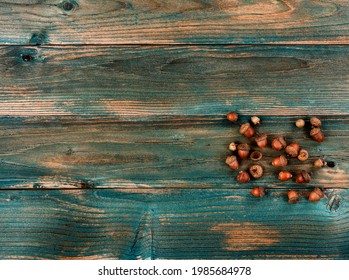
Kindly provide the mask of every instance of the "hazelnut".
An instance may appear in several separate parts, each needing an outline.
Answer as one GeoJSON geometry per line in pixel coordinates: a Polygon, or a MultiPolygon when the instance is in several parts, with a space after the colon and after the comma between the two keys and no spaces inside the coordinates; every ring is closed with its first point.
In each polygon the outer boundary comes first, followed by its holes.
{"type": "Polygon", "coordinates": [[[229,148],[227,148],[231,151],[236,151],[237,147],[236,143],[233,142],[229,144],[229,148]]]}
{"type": "Polygon", "coordinates": [[[318,158],[320,159],[315,160],[313,164],[314,167],[317,168],[321,168],[326,165],[326,163],[322,158],[318,158]]]}
{"type": "Polygon", "coordinates": [[[303,161],[307,160],[309,156],[308,152],[304,149],[300,149],[298,156],[298,160],[303,161]]]}
{"type": "Polygon", "coordinates": [[[298,202],[299,201],[299,197],[298,193],[294,190],[290,190],[288,193],[288,202],[292,204],[294,204],[298,202]]]}
{"type": "Polygon", "coordinates": [[[265,194],[265,189],[262,187],[255,187],[251,190],[251,194],[256,197],[263,197],[265,194]]]}
{"type": "Polygon", "coordinates": [[[259,151],[253,151],[250,155],[250,159],[253,161],[258,161],[262,159],[262,153],[259,151]]]}
{"type": "Polygon", "coordinates": [[[302,119],[298,119],[295,123],[295,125],[299,128],[303,128],[305,124],[305,121],[302,119]]]}
{"type": "Polygon", "coordinates": [[[230,166],[229,167],[235,170],[237,170],[239,167],[239,163],[236,156],[234,155],[230,155],[232,156],[228,156],[226,159],[226,164],[230,166]]]}
{"type": "Polygon", "coordinates": [[[247,183],[250,179],[250,175],[245,171],[240,171],[237,177],[237,180],[242,183],[247,183]]]}
{"type": "Polygon", "coordinates": [[[252,116],[254,117],[251,117],[251,122],[255,125],[259,125],[260,123],[260,118],[256,116],[252,116]]]}
{"type": "Polygon", "coordinates": [[[263,169],[262,166],[258,165],[254,165],[249,168],[249,171],[252,177],[257,179],[258,178],[262,177],[263,173],[263,169]]]}
{"type": "Polygon", "coordinates": [[[274,167],[279,168],[277,167],[282,167],[287,166],[288,162],[287,158],[283,155],[280,155],[280,156],[273,159],[272,164],[274,167]]]}
{"type": "Polygon", "coordinates": [[[323,193],[319,188],[315,188],[309,195],[309,200],[313,202],[319,201],[320,199],[324,198],[324,194],[323,193]]]}
{"type": "Polygon", "coordinates": [[[257,147],[263,148],[267,146],[267,135],[264,133],[260,133],[262,134],[258,134],[255,138],[256,144],[259,146],[257,147]]]}
{"type": "Polygon", "coordinates": [[[249,156],[250,146],[247,144],[239,144],[237,147],[239,157],[242,159],[244,159],[248,157],[249,156]]]}
{"type": "Polygon", "coordinates": [[[299,144],[295,143],[292,143],[288,145],[285,150],[287,154],[291,156],[292,157],[297,157],[298,155],[299,150],[300,148],[299,144]]]}
{"type": "Polygon", "coordinates": [[[314,140],[318,142],[323,142],[324,140],[324,136],[321,130],[319,129],[321,128],[315,127],[317,128],[312,128],[310,132],[310,135],[313,139],[314,140]]]}
{"type": "Polygon", "coordinates": [[[234,123],[235,122],[236,122],[238,118],[238,114],[234,112],[229,112],[226,116],[229,121],[234,123]]]}
{"type": "Polygon", "coordinates": [[[302,172],[296,175],[295,181],[298,183],[303,184],[301,183],[306,183],[310,182],[311,178],[310,173],[304,170],[302,172]]]}
{"type": "Polygon", "coordinates": [[[247,138],[251,138],[255,133],[255,132],[254,128],[249,124],[251,123],[245,123],[243,124],[242,124],[239,131],[241,135],[243,135],[247,137],[247,138]]]}
{"type": "Polygon", "coordinates": [[[279,180],[286,181],[292,178],[292,174],[290,172],[286,171],[280,171],[278,177],[279,180]]]}
{"type": "Polygon", "coordinates": [[[278,151],[284,149],[287,145],[284,137],[283,136],[279,136],[273,140],[271,144],[271,146],[273,149],[278,151]]]}
{"type": "Polygon", "coordinates": [[[313,116],[310,120],[311,125],[314,127],[319,127],[321,126],[321,122],[318,118],[314,117],[313,116]]]}

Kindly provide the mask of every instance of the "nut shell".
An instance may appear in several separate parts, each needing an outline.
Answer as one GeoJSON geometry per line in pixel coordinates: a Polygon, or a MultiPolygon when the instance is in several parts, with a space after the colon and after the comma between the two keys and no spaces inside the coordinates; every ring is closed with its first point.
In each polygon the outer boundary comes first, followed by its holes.
{"type": "Polygon", "coordinates": [[[295,125],[299,128],[303,128],[305,125],[305,121],[302,119],[298,119],[295,123],[295,125]]]}
{"type": "Polygon", "coordinates": [[[265,194],[265,189],[262,187],[255,187],[251,190],[251,194],[256,197],[263,197],[265,194]]]}
{"type": "Polygon", "coordinates": [[[290,172],[286,171],[280,171],[278,177],[279,180],[286,181],[292,178],[292,174],[290,172]]]}
{"type": "Polygon", "coordinates": [[[236,151],[237,147],[236,143],[232,142],[231,144],[230,142],[228,149],[231,151],[236,151]]]}
{"type": "Polygon", "coordinates": [[[237,180],[241,183],[246,183],[250,181],[250,175],[245,171],[240,171],[238,175],[237,176],[237,180]]]}
{"type": "Polygon", "coordinates": [[[271,147],[275,150],[279,151],[283,149],[287,146],[287,144],[284,137],[282,136],[278,136],[277,138],[273,139],[272,144],[271,142],[271,147]]]}
{"type": "Polygon", "coordinates": [[[252,177],[257,179],[258,178],[262,177],[263,175],[263,170],[262,166],[258,165],[254,165],[249,168],[249,171],[252,177]]]}
{"type": "Polygon", "coordinates": [[[318,118],[314,117],[313,116],[310,120],[311,125],[314,127],[320,127],[322,123],[321,122],[318,118]]]}
{"type": "Polygon", "coordinates": [[[298,155],[299,150],[300,148],[299,144],[295,143],[291,143],[291,144],[287,146],[285,150],[287,154],[291,156],[292,157],[297,157],[298,155]]]}
{"type": "Polygon", "coordinates": [[[273,159],[272,164],[274,167],[279,168],[277,167],[282,167],[287,166],[288,162],[287,158],[283,155],[280,155],[280,156],[273,159]]]}
{"type": "Polygon", "coordinates": [[[299,200],[299,194],[294,190],[290,190],[288,193],[288,202],[292,204],[294,204],[298,202],[299,200]]]}
{"type": "Polygon", "coordinates": [[[321,168],[326,165],[326,163],[322,158],[318,158],[320,159],[315,160],[313,164],[314,167],[317,168],[321,168]]]}
{"type": "Polygon", "coordinates": [[[238,120],[238,114],[234,112],[229,112],[226,116],[229,121],[234,123],[235,122],[238,120]]]}
{"type": "Polygon", "coordinates": [[[252,116],[254,117],[251,117],[251,122],[255,125],[259,125],[260,123],[260,118],[256,116],[252,116]]]}
{"type": "Polygon", "coordinates": [[[298,156],[298,160],[303,161],[307,160],[309,158],[309,154],[308,151],[307,151],[304,149],[300,149],[298,156]]]}
{"type": "Polygon", "coordinates": [[[257,161],[261,160],[263,156],[261,152],[259,151],[253,151],[250,155],[250,159],[253,161],[257,161]]]}

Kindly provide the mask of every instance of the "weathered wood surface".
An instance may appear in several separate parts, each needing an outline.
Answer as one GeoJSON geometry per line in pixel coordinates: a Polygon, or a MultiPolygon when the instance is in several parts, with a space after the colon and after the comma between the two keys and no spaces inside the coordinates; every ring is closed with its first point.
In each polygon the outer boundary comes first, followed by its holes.
{"type": "MultiPolygon", "coordinates": [[[[283,153],[274,151],[270,148],[263,149],[264,156],[261,162],[265,170],[265,176],[246,185],[236,182],[237,172],[227,167],[225,163],[229,143],[233,141],[250,143],[247,139],[239,134],[239,126],[229,123],[223,115],[215,117],[173,119],[148,122],[129,122],[110,120],[99,121],[95,120],[47,120],[27,118],[0,118],[0,188],[214,188],[251,188],[254,184],[274,188],[300,188],[295,183],[278,181],[277,174],[280,170],[271,165],[272,158],[283,153]]],[[[304,164],[293,158],[285,169],[296,173],[304,169],[313,171],[313,179],[307,187],[348,188],[349,176],[349,148],[347,144],[349,135],[349,116],[340,116],[323,117],[323,130],[326,136],[326,141],[320,145],[309,137],[309,128],[299,129],[294,126],[295,117],[272,117],[264,116],[261,125],[257,130],[268,134],[270,140],[278,134],[284,135],[289,143],[295,141],[308,150],[311,156],[304,164]],[[335,162],[335,168],[312,169],[311,165],[315,159],[323,156],[326,160],[335,162]]],[[[241,170],[246,169],[252,164],[252,160],[244,160],[241,165],[241,170]]],[[[241,121],[248,120],[247,116],[242,116],[241,121]]]]}
{"type": "MultiPolygon", "coordinates": [[[[323,259],[345,259],[349,258],[348,207],[349,191],[345,190],[329,193],[329,198],[341,199],[342,203],[336,211],[330,211],[335,206],[326,199],[316,203],[309,202],[304,196],[297,205],[288,204],[285,198],[286,193],[275,189],[265,198],[257,199],[250,196],[246,190],[180,190],[142,191],[135,189],[124,192],[113,190],[78,190],[0,191],[0,259],[80,259],[178,259],[182,258],[207,259],[255,259],[291,259],[298,258],[323,259]]],[[[305,197],[307,192],[302,193],[305,197]]]]}
{"type": "Polygon", "coordinates": [[[334,115],[347,115],[349,111],[349,87],[348,80],[349,46],[209,46],[134,46],[112,47],[27,47],[12,46],[0,48],[0,99],[0,116],[39,116],[62,116],[76,118],[114,118],[118,120],[156,120],[173,116],[219,116],[235,108],[242,114],[297,116],[310,114],[323,116],[334,115]]]}
{"type": "Polygon", "coordinates": [[[130,44],[138,43],[145,44],[163,43],[178,44],[208,43],[241,44],[287,43],[294,44],[305,43],[309,44],[348,43],[349,33],[349,2],[345,0],[327,0],[323,1],[311,0],[208,0],[164,0],[94,1],[90,0],[48,1],[29,0],[15,1],[0,1],[0,43],[5,44],[130,44]]]}

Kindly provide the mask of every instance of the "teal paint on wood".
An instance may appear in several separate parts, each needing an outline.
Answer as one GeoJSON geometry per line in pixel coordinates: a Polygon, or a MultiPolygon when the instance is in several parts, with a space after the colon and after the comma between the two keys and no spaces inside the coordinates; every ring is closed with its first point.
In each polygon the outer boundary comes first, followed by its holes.
{"type": "Polygon", "coordinates": [[[248,116],[252,114],[281,116],[318,115],[347,115],[349,110],[349,99],[347,78],[349,46],[240,46],[134,46],[112,47],[61,47],[51,48],[10,46],[0,48],[0,54],[3,58],[0,63],[0,93],[1,99],[0,116],[27,117],[56,117],[85,118],[114,118],[118,120],[148,121],[171,116],[219,116],[233,109],[248,116]],[[33,58],[26,62],[22,60],[23,55],[29,55],[33,58]]]}
{"type": "Polygon", "coordinates": [[[46,33],[44,43],[55,44],[164,44],[273,44],[277,43],[298,44],[302,43],[311,44],[344,44],[348,43],[349,27],[348,21],[349,15],[349,6],[347,0],[328,0],[324,1],[306,0],[273,1],[269,0],[250,1],[244,0],[238,1],[208,0],[210,1],[184,0],[174,1],[170,0],[156,1],[152,0],[108,1],[92,1],[88,0],[70,1],[68,5],[58,1],[33,1],[24,0],[14,3],[7,1],[0,3],[0,44],[36,44],[37,40],[32,40],[33,35],[39,33],[46,33]]]}
{"type": "MultiPolygon", "coordinates": [[[[293,182],[282,182],[277,179],[279,169],[274,168],[271,164],[273,158],[283,153],[267,148],[261,150],[264,156],[260,163],[264,168],[264,176],[245,185],[236,181],[237,171],[231,170],[225,163],[225,158],[229,154],[228,145],[233,141],[240,143],[249,142],[254,150],[257,146],[239,134],[239,126],[229,123],[223,115],[218,118],[189,118],[160,120],[156,122],[125,122],[112,120],[106,121],[91,120],[87,121],[80,121],[68,119],[58,120],[37,120],[30,118],[1,118],[0,123],[0,188],[130,188],[219,188],[250,188],[255,184],[275,188],[300,188],[293,182]]],[[[309,137],[309,127],[299,130],[294,124],[296,117],[263,117],[261,125],[255,129],[269,134],[269,142],[279,134],[284,135],[289,143],[296,142],[309,151],[310,157],[304,164],[296,159],[290,159],[289,164],[285,169],[296,173],[304,169],[313,171],[312,181],[306,187],[348,188],[349,174],[347,141],[349,130],[349,118],[342,116],[322,118],[322,128],[326,138],[324,143],[318,144],[309,137]],[[320,156],[335,163],[335,168],[313,169],[311,163],[320,156]]],[[[246,160],[241,163],[240,170],[244,170],[254,163],[250,160],[246,160]]],[[[241,116],[241,121],[249,120],[247,116],[241,116]]]]}
{"type": "MultiPolygon", "coordinates": [[[[250,196],[247,190],[147,190],[130,189],[125,191],[107,190],[76,190],[0,191],[0,258],[5,259],[101,259],[186,259],[190,258],[219,259],[294,259],[298,258],[323,259],[345,259],[349,257],[347,224],[348,214],[348,190],[337,190],[336,194],[342,199],[342,203],[336,212],[331,212],[326,206],[328,199],[313,204],[303,197],[297,205],[287,204],[285,191],[273,190],[264,199],[257,199],[250,196]]],[[[308,192],[304,191],[301,196],[306,196],[308,192]]],[[[329,198],[334,194],[328,193],[329,198]]]]}

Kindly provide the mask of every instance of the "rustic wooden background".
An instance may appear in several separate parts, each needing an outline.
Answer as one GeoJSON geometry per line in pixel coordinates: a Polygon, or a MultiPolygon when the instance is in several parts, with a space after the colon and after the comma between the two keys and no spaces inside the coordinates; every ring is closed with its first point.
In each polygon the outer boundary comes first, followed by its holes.
{"type": "Polygon", "coordinates": [[[0,259],[7,259],[318,259],[349,259],[349,190],[348,185],[349,157],[349,2],[345,0],[133,0],[120,1],[63,0],[1,0],[0,8],[0,259]],[[262,125],[257,129],[271,136],[282,134],[290,141],[297,141],[310,152],[311,158],[303,165],[291,160],[292,171],[310,168],[312,160],[321,155],[334,163],[335,167],[313,171],[313,181],[301,187],[293,182],[281,183],[276,179],[277,171],[270,166],[271,159],[276,153],[267,148],[262,163],[266,171],[263,178],[245,185],[237,184],[234,172],[224,165],[228,144],[232,141],[246,141],[238,133],[238,127],[225,121],[225,114],[232,110],[239,112],[243,121],[253,114],[261,117],[262,125]],[[296,118],[314,116],[322,118],[326,141],[320,145],[308,139],[308,128],[300,130],[293,125],[296,118]],[[324,188],[327,198],[316,203],[307,202],[306,196],[314,186],[324,188]],[[297,205],[287,204],[286,193],[289,188],[299,189],[303,197],[297,205]],[[271,190],[264,199],[250,197],[249,191],[255,185],[264,186],[271,190]]]}

